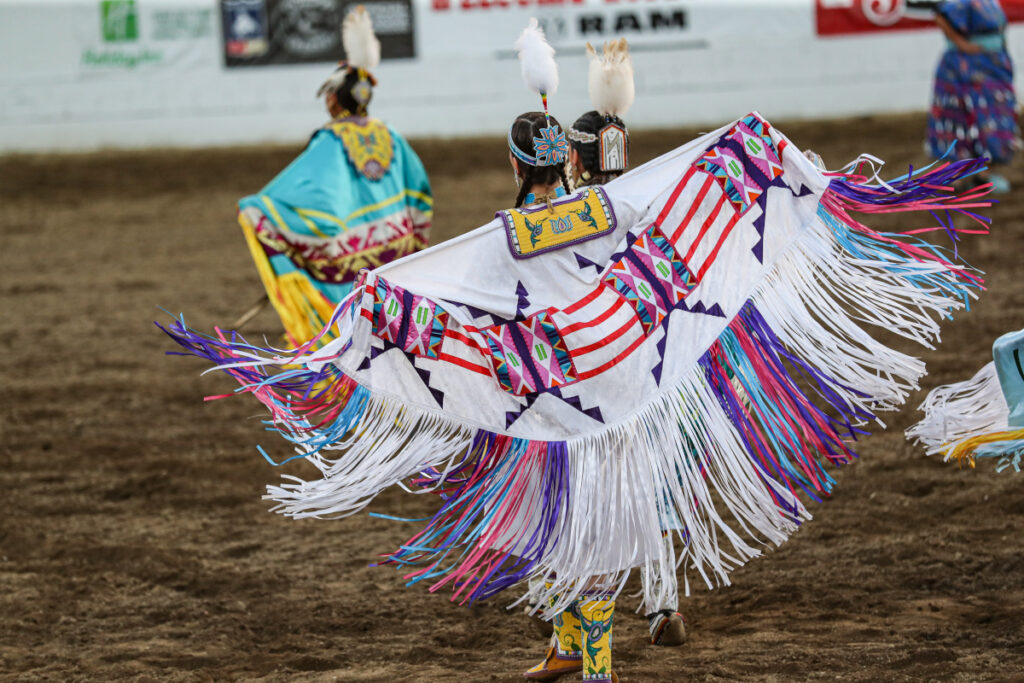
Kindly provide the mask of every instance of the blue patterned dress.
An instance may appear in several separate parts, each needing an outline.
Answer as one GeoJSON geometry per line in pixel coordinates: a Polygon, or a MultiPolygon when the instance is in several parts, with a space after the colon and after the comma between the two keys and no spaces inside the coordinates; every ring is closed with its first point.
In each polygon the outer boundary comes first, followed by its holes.
{"type": "Polygon", "coordinates": [[[941,157],[955,143],[956,156],[960,158],[986,156],[996,163],[1009,163],[1016,148],[1019,132],[1015,114],[1016,101],[1013,86],[1013,66],[1003,38],[1006,18],[998,0],[943,0],[935,9],[958,33],[984,49],[980,54],[965,54],[951,44],[941,58],[936,71],[933,97],[928,126],[928,146],[932,156],[941,157]]]}

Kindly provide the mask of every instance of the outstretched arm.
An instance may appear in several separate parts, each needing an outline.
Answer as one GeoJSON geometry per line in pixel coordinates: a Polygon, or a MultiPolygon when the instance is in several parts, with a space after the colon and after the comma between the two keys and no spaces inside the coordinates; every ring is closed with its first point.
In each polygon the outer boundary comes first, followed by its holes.
{"type": "Polygon", "coordinates": [[[984,50],[978,45],[968,40],[951,26],[948,20],[940,14],[936,14],[935,21],[949,41],[954,44],[958,51],[968,54],[979,54],[984,50]]]}

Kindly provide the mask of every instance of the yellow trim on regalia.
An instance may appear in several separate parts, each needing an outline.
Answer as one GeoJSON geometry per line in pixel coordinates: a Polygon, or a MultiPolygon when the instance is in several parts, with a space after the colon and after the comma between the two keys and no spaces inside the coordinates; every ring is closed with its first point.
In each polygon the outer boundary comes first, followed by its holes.
{"type": "MultiPolygon", "coordinates": [[[[238,218],[261,280],[268,294],[269,299],[280,317],[289,341],[292,345],[297,346],[312,338],[330,318],[335,307],[301,272],[288,273],[280,277],[276,276],[251,223],[244,212],[239,212],[238,218]]],[[[320,343],[326,343],[331,338],[328,334],[320,343]]]]}
{"type": "MultiPolygon", "coordinates": [[[[265,203],[272,213],[272,217],[276,222],[280,229],[284,230],[288,229],[288,225],[282,218],[272,200],[267,195],[260,195],[260,199],[265,203]]],[[[316,235],[327,240],[328,236],[321,231],[310,221],[305,221],[306,223],[316,235]]]]}
{"type": "Polygon", "coordinates": [[[402,200],[407,196],[411,196],[427,203],[431,206],[433,205],[432,199],[424,193],[412,190],[404,190],[379,202],[362,207],[348,215],[345,220],[349,221],[385,207],[402,200]]]}
{"type": "Polygon", "coordinates": [[[315,231],[322,236],[322,233],[307,219],[310,217],[320,218],[334,223],[346,231],[348,227],[345,222],[332,214],[313,209],[295,208],[295,212],[315,231]]]}
{"type": "Polygon", "coordinates": [[[1024,440],[1024,429],[1015,429],[992,433],[971,437],[957,443],[955,447],[951,447],[943,452],[947,460],[956,458],[962,466],[965,460],[970,467],[975,467],[975,451],[985,444],[1002,441],[1024,440]]]}

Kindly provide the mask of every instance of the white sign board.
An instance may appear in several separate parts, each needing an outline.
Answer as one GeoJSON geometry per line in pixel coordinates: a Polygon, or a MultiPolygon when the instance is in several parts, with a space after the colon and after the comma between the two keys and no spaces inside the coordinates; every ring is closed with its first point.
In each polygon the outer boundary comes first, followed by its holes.
{"type": "MultiPolygon", "coordinates": [[[[770,118],[839,116],[925,109],[929,104],[932,73],[944,44],[937,29],[829,37],[816,35],[814,0],[376,0],[368,0],[388,52],[400,56],[382,62],[371,111],[408,136],[458,136],[502,133],[518,113],[539,108],[539,100],[523,87],[512,44],[532,15],[540,19],[558,53],[562,85],[551,101],[551,111],[567,125],[587,109],[585,45],[625,35],[632,47],[637,87],[637,101],[625,120],[633,128],[715,124],[757,109],[770,118]]],[[[336,32],[337,14],[357,0],[0,0],[0,152],[303,141],[326,117],[314,94],[341,55],[336,32]],[[267,58],[276,50],[290,61],[325,59],[314,63],[278,63],[267,58]]],[[[1020,64],[1024,43],[1015,26],[1009,30],[1010,51],[1020,64]]]]}

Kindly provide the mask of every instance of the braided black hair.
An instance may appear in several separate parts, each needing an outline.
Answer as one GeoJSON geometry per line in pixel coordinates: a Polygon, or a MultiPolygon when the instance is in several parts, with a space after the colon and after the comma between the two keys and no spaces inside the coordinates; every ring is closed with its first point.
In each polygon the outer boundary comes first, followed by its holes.
{"type": "MultiPolygon", "coordinates": [[[[517,159],[518,166],[521,183],[515,206],[521,207],[527,195],[532,187],[538,185],[544,186],[552,184],[559,179],[567,194],[570,190],[565,171],[564,164],[559,163],[552,166],[533,166],[517,159]]],[[[512,140],[519,149],[530,156],[535,156],[533,139],[540,136],[540,130],[549,124],[543,112],[528,112],[517,117],[513,123],[511,130],[512,140]]],[[[551,116],[550,124],[561,127],[555,117],[551,116]]]]}
{"type": "Polygon", "coordinates": [[[347,115],[354,116],[366,116],[369,103],[372,98],[372,86],[376,85],[375,81],[369,73],[360,69],[349,67],[347,71],[345,78],[335,91],[335,95],[340,106],[347,115]],[[361,81],[366,81],[370,86],[365,102],[360,103],[353,94],[353,88],[361,81]]]}
{"type": "MultiPolygon", "coordinates": [[[[577,151],[584,171],[590,176],[581,180],[580,186],[604,184],[623,174],[624,170],[600,171],[600,140],[586,143],[575,140],[569,137],[571,147],[577,151]]],[[[625,123],[617,116],[605,116],[596,111],[589,111],[580,116],[573,125],[573,129],[584,133],[588,133],[598,137],[602,128],[611,123],[621,126],[626,131],[625,123]]],[[[626,141],[626,150],[628,155],[628,135],[626,141]]]]}

